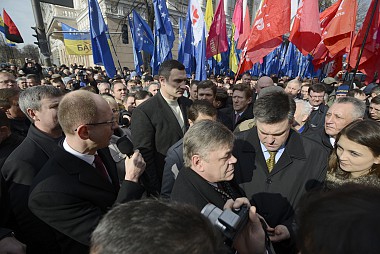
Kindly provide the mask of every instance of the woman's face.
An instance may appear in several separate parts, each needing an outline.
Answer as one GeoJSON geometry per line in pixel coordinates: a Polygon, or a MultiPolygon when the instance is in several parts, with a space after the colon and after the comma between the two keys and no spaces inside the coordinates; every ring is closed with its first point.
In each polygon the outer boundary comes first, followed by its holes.
{"type": "Polygon", "coordinates": [[[346,136],[342,135],[339,140],[337,144],[337,156],[339,161],[339,165],[342,170],[350,173],[352,178],[355,178],[369,173],[371,168],[375,164],[380,164],[380,156],[375,157],[369,148],[365,146],[349,140],[346,136]]]}

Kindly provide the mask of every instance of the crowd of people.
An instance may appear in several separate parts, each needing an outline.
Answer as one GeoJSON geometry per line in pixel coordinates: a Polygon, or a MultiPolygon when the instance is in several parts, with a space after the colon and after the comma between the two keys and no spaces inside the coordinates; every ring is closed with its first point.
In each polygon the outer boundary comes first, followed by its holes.
{"type": "Polygon", "coordinates": [[[161,63],[158,75],[153,76],[146,72],[142,76],[125,68],[114,77],[107,77],[100,68],[86,68],[78,65],[54,67],[45,70],[33,60],[25,59],[25,65],[20,68],[14,65],[0,71],[0,253],[235,253],[356,253],[380,253],[380,246],[377,242],[380,220],[377,216],[380,194],[380,86],[374,82],[366,86],[356,80],[353,86],[341,76],[307,79],[271,76],[253,77],[247,72],[238,78],[210,75],[207,80],[198,81],[188,77],[183,64],[173,59],[161,63]],[[222,227],[219,231],[208,219],[218,219],[220,225],[227,222],[217,214],[206,218],[203,209],[211,202],[217,209],[238,212],[247,207],[246,223],[239,229],[222,227]],[[221,232],[234,229],[234,234],[221,232]]]}

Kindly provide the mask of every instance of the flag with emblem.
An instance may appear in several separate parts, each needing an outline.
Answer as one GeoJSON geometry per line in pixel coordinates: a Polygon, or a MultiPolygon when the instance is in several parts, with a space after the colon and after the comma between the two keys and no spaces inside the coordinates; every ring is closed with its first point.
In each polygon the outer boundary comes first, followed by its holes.
{"type": "Polygon", "coordinates": [[[141,51],[136,50],[135,43],[135,29],[134,24],[131,18],[128,15],[129,28],[130,26],[132,41],[132,47],[134,59],[134,62],[135,70],[138,75],[142,75],[141,69],[140,66],[143,65],[142,54],[141,56],[141,51]]]}
{"type": "Polygon", "coordinates": [[[212,24],[211,24],[207,40],[206,53],[206,58],[209,58],[220,53],[226,52],[228,49],[228,44],[226,26],[226,19],[224,9],[224,3],[223,1],[219,1],[212,24]]]}
{"type": "Polygon", "coordinates": [[[162,0],[153,0],[154,11],[155,15],[154,38],[155,39],[154,44],[154,50],[152,59],[151,63],[153,74],[157,74],[160,64],[166,60],[172,59],[172,55],[171,51],[175,38],[173,29],[166,4],[166,1],[162,0]]]}

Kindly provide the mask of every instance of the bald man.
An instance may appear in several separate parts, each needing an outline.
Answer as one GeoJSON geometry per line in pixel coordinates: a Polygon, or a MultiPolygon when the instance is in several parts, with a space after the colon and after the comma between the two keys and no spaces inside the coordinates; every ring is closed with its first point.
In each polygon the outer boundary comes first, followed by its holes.
{"type": "Polygon", "coordinates": [[[256,87],[256,93],[253,93],[252,99],[252,103],[254,103],[256,100],[258,96],[258,95],[262,89],[267,87],[274,86],[274,82],[273,81],[270,77],[266,76],[263,76],[257,80],[256,87]]]}

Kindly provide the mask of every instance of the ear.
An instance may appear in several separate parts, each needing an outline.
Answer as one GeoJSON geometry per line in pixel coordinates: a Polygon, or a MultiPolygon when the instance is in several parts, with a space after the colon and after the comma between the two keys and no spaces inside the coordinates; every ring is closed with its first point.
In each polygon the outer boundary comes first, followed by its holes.
{"type": "Polygon", "coordinates": [[[248,103],[249,105],[252,101],[252,97],[251,95],[248,99],[248,103]]]}
{"type": "Polygon", "coordinates": [[[193,155],[191,158],[192,165],[191,167],[194,171],[198,172],[202,172],[204,171],[203,166],[202,160],[200,156],[198,155],[193,155]]]}
{"type": "Polygon", "coordinates": [[[76,131],[78,135],[82,140],[86,140],[89,139],[89,133],[88,126],[86,125],[80,125],[77,129],[77,131],[76,131]]]}
{"type": "Polygon", "coordinates": [[[191,119],[188,119],[189,124],[191,127],[194,123],[191,119]]]}
{"type": "Polygon", "coordinates": [[[161,88],[162,84],[166,81],[166,78],[162,76],[159,76],[159,80],[160,86],[161,88]]]}
{"type": "Polygon", "coordinates": [[[375,156],[374,163],[375,164],[380,164],[380,155],[376,157],[375,156]]]}
{"type": "Polygon", "coordinates": [[[39,121],[39,119],[36,115],[34,110],[30,108],[28,108],[27,111],[27,113],[32,120],[33,118],[34,123],[36,121],[39,121]]]}

